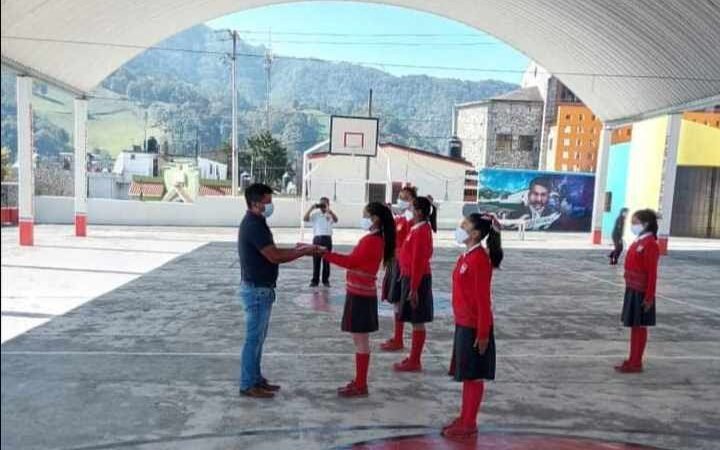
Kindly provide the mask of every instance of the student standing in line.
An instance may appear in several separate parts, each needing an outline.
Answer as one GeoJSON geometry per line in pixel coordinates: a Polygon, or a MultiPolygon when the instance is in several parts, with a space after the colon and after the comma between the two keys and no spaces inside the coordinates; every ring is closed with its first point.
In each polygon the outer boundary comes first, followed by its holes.
{"type": "Polygon", "coordinates": [[[491,299],[491,285],[493,268],[499,267],[503,257],[501,243],[500,224],[493,215],[475,213],[467,217],[455,233],[456,242],[466,246],[466,250],[458,259],[452,274],[452,303],[455,320],[455,333],[452,358],[456,362],[451,370],[455,380],[463,383],[461,414],[441,431],[444,437],[468,437],[478,432],[476,420],[484,391],[484,380],[495,380],[495,348],[491,299]],[[486,247],[482,246],[486,239],[486,247]]]}
{"type": "Polygon", "coordinates": [[[629,208],[622,208],[615,222],[611,237],[612,237],[614,248],[612,252],[608,256],[610,260],[610,265],[616,265],[622,253],[624,245],[623,240],[624,230],[628,209],[629,208]]]}
{"type": "Polygon", "coordinates": [[[418,197],[413,203],[413,224],[399,253],[401,280],[402,301],[400,315],[401,321],[412,323],[413,327],[410,355],[402,361],[394,364],[394,370],[402,372],[418,372],[422,370],[421,356],[426,338],[426,324],[433,321],[433,305],[432,282],[430,262],[433,252],[433,239],[432,235],[436,230],[436,211],[429,200],[425,197],[418,197]]]}
{"type": "Polygon", "coordinates": [[[636,211],[632,217],[632,231],[637,237],[628,250],[625,260],[625,271],[624,275],[626,287],[622,312],[622,321],[624,326],[631,328],[629,358],[619,365],[615,366],[615,370],[621,373],[637,373],[642,372],[642,360],[647,341],[647,328],[656,324],[655,298],[659,252],[657,241],[658,222],[656,213],[649,209],[636,211]]]}
{"type": "MultiPolygon", "coordinates": [[[[305,215],[303,219],[306,222],[312,223],[313,229],[313,244],[321,246],[330,251],[332,250],[332,241],[333,225],[338,222],[337,216],[330,208],[330,200],[326,197],[322,197],[317,204],[312,205],[305,215]]],[[[322,282],[325,287],[329,287],[330,265],[327,261],[323,261],[321,257],[317,255],[313,259],[313,275],[311,280],[310,287],[317,287],[320,281],[320,269],[322,264],[322,282]]]]}
{"type": "Polygon", "coordinates": [[[338,389],[338,395],[342,397],[366,397],[368,393],[367,379],[370,357],[369,333],[378,331],[378,304],[376,284],[377,273],[382,262],[388,268],[393,264],[395,244],[395,227],[391,210],[381,203],[373,202],[365,206],[361,227],[369,233],[362,237],[350,254],[326,253],[323,259],[346,269],[346,297],[341,326],[342,331],[351,333],[355,345],[356,377],[347,385],[338,389]]]}
{"type": "Polygon", "coordinates": [[[401,190],[398,197],[397,206],[398,213],[394,219],[396,235],[395,246],[395,260],[391,267],[386,268],[383,284],[382,299],[394,305],[394,329],[393,336],[380,345],[382,351],[398,351],[404,349],[404,324],[400,319],[401,293],[400,269],[398,256],[413,223],[414,217],[412,209],[412,205],[417,196],[417,188],[409,186],[404,186],[401,190]]]}

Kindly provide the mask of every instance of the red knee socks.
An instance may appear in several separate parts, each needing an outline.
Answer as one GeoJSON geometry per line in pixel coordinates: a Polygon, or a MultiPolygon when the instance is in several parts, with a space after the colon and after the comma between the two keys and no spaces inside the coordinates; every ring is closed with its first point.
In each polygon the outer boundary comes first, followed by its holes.
{"type": "Polygon", "coordinates": [[[484,381],[479,381],[467,380],[463,382],[462,400],[461,413],[461,420],[464,427],[476,427],[477,425],[476,418],[482,401],[484,390],[484,381]]]}
{"type": "Polygon", "coordinates": [[[367,388],[367,378],[369,366],[370,357],[370,353],[355,353],[356,365],[356,374],[355,383],[358,387],[363,388],[367,388]]]}
{"type": "Polygon", "coordinates": [[[397,343],[403,344],[404,325],[404,322],[400,321],[399,314],[396,313],[395,316],[394,331],[394,335],[393,340],[397,343]]]}
{"type": "Polygon", "coordinates": [[[641,366],[644,352],[646,346],[648,333],[646,327],[631,327],[631,344],[629,364],[633,366],[641,366]]]}
{"type": "Polygon", "coordinates": [[[410,361],[415,364],[420,365],[421,361],[421,356],[426,337],[426,330],[422,329],[423,330],[413,330],[412,335],[412,340],[410,356],[410,361]]]}

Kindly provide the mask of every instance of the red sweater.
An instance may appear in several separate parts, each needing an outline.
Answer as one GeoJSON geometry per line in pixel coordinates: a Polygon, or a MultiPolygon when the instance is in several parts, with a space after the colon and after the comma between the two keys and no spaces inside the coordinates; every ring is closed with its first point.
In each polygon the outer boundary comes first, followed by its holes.
{"type": "Polygon", "coordinates": [[[398,257],[401,275],[410,278],[410,289],[415,292],[418,288],[424,275],[431,274],[430,260],[433,253],[433,244],[432,229],[429,223],[425,222],[412,225],[404,243],[398,253],[398,257]]]}
{"type": "Polygon", "coordinates": [[[405,217],[401,215],[395,217],[396,237],[395,245],[396,249],[396,256],[403,246],[403,245],[412,225],[412,223],[405,218],[405,217]]]}
{"type": "Polygon", "coordinates": [[[493,323],[493,316],[491,306],[491,289],[492,267],[490,259],[483,247],[477,246],[459,257],[452,275],[452,304],[456,324],[477,329],[476,336],[480,339],[487,339],[493,323]]]}
{"type": "Polygon", "coordinates": [[[624,275],[626,287],[640,292],[644,292],[644,297],[646,301],[653,302],[655,298],[657,275],[657,271],[659,259],[659,248],[656,239],[650,234],[638,239],[631,244],[626,255],[624,266],[625,270],[624,275]]]}
{"type": "Polygon", "coordinates": [[[382,262],[384,250],[384,239],[377,233],[364,235],[350,254],[346,255],[331,252],[324,255],[325,260],[331,263],[347,269],[346,276],[346,286],[347,292],[357,295],[371,297],[377,296],[376,281],[376,276],[382,262]]]}

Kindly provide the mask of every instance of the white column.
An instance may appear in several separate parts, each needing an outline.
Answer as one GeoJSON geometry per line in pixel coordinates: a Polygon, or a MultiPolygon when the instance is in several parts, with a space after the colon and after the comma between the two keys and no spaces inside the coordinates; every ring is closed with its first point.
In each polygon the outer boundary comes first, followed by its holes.
{"type": "Polygon", "coordinates": [[[32,119],[32,108],[31,103],[33,79],[27,76],[20,75],[16,77],[17,95],[16,103],[17,107],[17,155],[19,170],[18,204],[19,208],[19,241],[21,246],[32,246],[34,242],[34,187],[33,164],[32,119]]]}
{"type": "Polygon", "coordinates": [[[661,254],[667,255],[674,197],[676,176],[678,151],[682,118],[682,113],[674,113],[669,116],[668,120],[661,186],[659,196],[659,219],[658,242],[661,254]]]}
{"type": "Polygon", "coordinates": [[[83,97],[74,99],[74,151],[74,181],[75,203],[75,232],[77,237],[84,237],[87,233],[87,123],[87,99],[83,97]]]}
{"type": "Polygon", "coordinates": [[[595,181],[593,211],[592,222],[592,240],[593,244],[600,245],[602,242],[602,222],[605,206],[606,185],[608,172],[609,151],[612,135],[612,128],[603,125],[598,150],[597,162],[595,174],[595,181]]]}

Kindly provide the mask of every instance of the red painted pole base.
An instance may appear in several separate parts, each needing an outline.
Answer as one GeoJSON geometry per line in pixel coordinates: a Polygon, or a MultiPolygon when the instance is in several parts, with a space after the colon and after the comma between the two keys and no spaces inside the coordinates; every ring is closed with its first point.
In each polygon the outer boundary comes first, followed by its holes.
{"type": "Polygon", "coordinates": [[[602,243],[602,230],[598,229],[592,231],[592,243],[595,245],[601,245],[602,243]]]}
{"type": "Polygon", "coordinates": [[[19,242],[21,246],[34,246],[34,219],[19,219],[19,242]]]}
{"type": "Polygon", "coordinates": [[[87,216],[84,214],[75,214],[75,235],[78,237],[86,237],[87,233],[87,216]]]}
{"type": "Polygon", "coordinates": [[[659,237],[658,240],[659,253],[662,255],[667,255],[668,253],[668,237],[659,237]]]}

